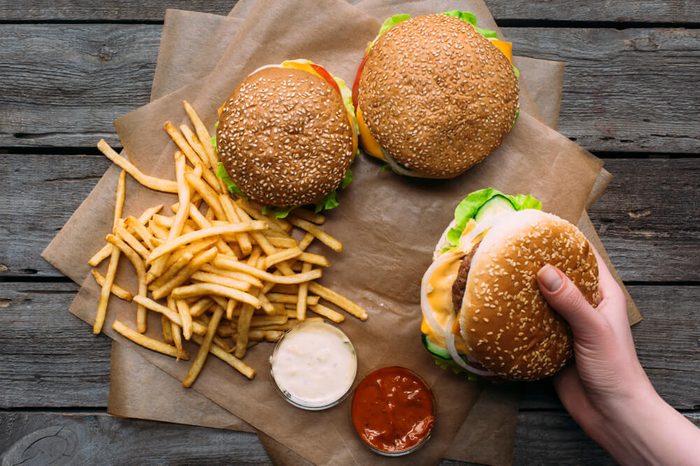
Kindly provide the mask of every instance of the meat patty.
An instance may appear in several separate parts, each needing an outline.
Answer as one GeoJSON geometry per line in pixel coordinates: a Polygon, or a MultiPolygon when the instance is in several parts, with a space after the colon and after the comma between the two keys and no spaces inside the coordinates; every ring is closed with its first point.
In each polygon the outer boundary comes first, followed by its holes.
{"type": "Polygon", "coordinates": [[[467,281],[472,259],[478,247],[478,243],[463,258],[459,268],[457,277],[452,287],[452,301],[455,313],[459,313],[461,308],[466,288],[467,281]]]}

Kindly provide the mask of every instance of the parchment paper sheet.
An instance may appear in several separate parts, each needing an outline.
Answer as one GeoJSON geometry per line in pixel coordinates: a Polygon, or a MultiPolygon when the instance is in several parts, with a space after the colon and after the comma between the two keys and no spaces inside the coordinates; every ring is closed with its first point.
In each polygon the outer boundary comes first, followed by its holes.
{"type": "MultiPolygon", "coordinates": [[[[421,190],[425,189],[425,187],[420,185],[415,185],[412,183],[401,180],[398,184],[397,188],[398,187],[402,187],[402,189],[407,189],[417,190],[421,190]]],[[[352,196],[350,196],[348,203],[353,204],[355,204],[355,212],[363,213],[364,211],[360,208],[358,211],[358,207],[361,207],[366,200],[362,200],[362,196],[354,196],[358,198],[354,200],[352,196]]],[[[369,292],[367,298],[366,296],[365,302],[369,302],[373,304],[377,305],[382,303],[381,298],[376,292],[374,293],[373,293],[369,292]]],[[[398,243],[399,249],[403,248],[403,250],[410,252],[412,252],[417,249],[417,244],[413,244],[409,242],[405,242],[397,241],[398,243]]],[[[359,165],[365,170],[366,173],[372,172],[370,171],[374,170],[376,171],[376,165],[369,164],[365,162],[363,165],[359,165]]],[[[159,126],[165,118],[169,118],[168,117],[167,115],[154,115],[155,124],[159,126]]],[[[366,233],[372,238],[376,238],[382,240],[384,240],[384,244],[386,244],[386,240],[392,238],[390,237],[382,237],[382,235],[372,234],[365,232],[366,233]]],[[[374,206],[376,207],[375,212],[381,213],[381,209],[378,208],[381,207],[388,207],[392,204],[384,203],[383,206],[374,206]]],[[[531,189],[523,188],[516,188],[515,190],[535,192],[537,195],[537,192],[531,189]]],[[[334,217],[329,224],[339,225],[343,222],[339,221],[333,221],[337,218],[334,217]]],[[[336,280],[339,280],[343,278],[343,274],[341,273],[336,273],[335,276],[336,280]]],[[[441,230],[444,225],[446,224],[449,219],[450,213],[445,219],[444,223],[441,224],[439,228],[441,230]]],[[[462,190],[459,190],[459,195],[463,194],[464,192],[468,192],[470,188],[466,188],[462,190]]],[[[432,243],[437,236],[437,234],[433,234],[432,233],[430,242],[432,243]]],[[[422,266],[418,269],[416,269],[416,273],[419,269],[421,274],[424,267],[428,264],[422,264],[422,266]]],[[[592,164],[591,165],[590,163],[589,168],[593,168],[588,172],[594,172],[596,167],[592,164]]],[[[105,192],[109,192],[109,197],[111,197],[113,192],[113,188],[111,188],[105,192]]],[[[386,251],[380,248],[378,249],[379,256],[384,255],[381,253],[386,251]]],[[[385,229],[385,233],[396,233],[390,230],[392,229],[385,229]]],[[[390,194],[393,192],[392,191],[388,189],[384,191],[387,193],[385,194],[390,194]]],[[[372,34],[373,36],[375,31],[376,33],[376,25],[371,29],[373,30],[372,34]]],[[[390,180],[386,182],[396,184],[396,180],[390,180]]],[[[132,193],[131,186],[130,187],[129,196],[133,198],[132,193]]],[[[370,286],[367,286],[367,289],[371,290],[371,286],[371,282],[366,284],[370,286]]],[[[445,192],[448,193],[452,194],[451,190],[446,188],[445,192]]],[[[89,256],[90,252],[87,252],[82,255],[86,257],[89,256]]],[[[512,147],[518,149],[516,148],[521,147],[514,143],[512,147]]],[[[204,385],[204,379],[197,384],[200,385],[204,385]]],[[[133,155],[135,154],[131,154],[133,159],[137,160],[137,164],[138,163],[138,159],[133,155]]],[[[160,174],[161,172],[162,171],[155,170],[152,172],[160,174]]],[[[255,9],[251,10],[251,14],[255,14],[255,9]]],[[[424,255],[426,251],[422,251],[419,255],[424,255]]],[[[361,289],[365,286],[363,284],[362,286],[358,286],[357,288],[361,289]]],[[[487,175],[489,174],[489,170],[484,170],[487,175]]],[[[150,205],[151,201],[152,200],[147,200],[149,201],[145,203],[150,205]]],[[[387,295],[390,299],[391,297],[391,292],[387,295]]],[[[345,435],[343,435],[346,439],[351,438],[345,435]]],[[[546,191],[546,187],[542,187],[543,191],[546,191]]],[[[331,66],[330,65],[331,69],[335,70],[336,68],[331,66]]],[[[345,75],[346,79],[352,77],[345,75]]],[[[338,458],[337,454],[336,456],[332,456],[332,458],[338,458]]],[[[106,225],[107,225],[111,222],[107,220],[106,225]]],[[[451,204],[448,210],[451,210],[452,207],[451,204]]],[[[421,248],[425,246],[425,244],[421,244],[421,248]]],[[[267,60],[270,61],[279,61],[279,59],[277,60],[267,60]]],[[[177,99],[178,101],[178,109],[179,107],[179,99],[177,99]]],[[[348,207],[348,210],[352,209],[352,207],[348,207]]],[[[571,219],[573,218],[570,214],[569,218],[571,219]]],[[[329,63],[320,60],[323,63],[329,63]]],[[[373,226],[371,225],[367,225],[371,228],[373,226]]],[[[396,238],[402,240],[405,238],[396,238]]],[[[374,233],[382,233],[380,232],[371,232],[374,233]]],[[[442,212],[443,216],[446,212],[442,212]]],[[[342,234],[337,234],[342,237],[342,234]]],[[[99,240],[98,243],[101,243],[101,240],[99,240]]],[[[436,445],[439,442],[435,441],[436,445]]],[[[430,256],[429,255],[429,254],[425,256],[426,257],[430,256]]],[[[436,441],[438,436],[436,434],[436,441]]],[[[412,458],[417,459],[415,456],[412,458]]],[[[339,7],[341,6],[339,5],[335,5],[339,7]]],[[[496,155],[492,156],[496,158],[496,155]]],[[[348,215],[350,215],[350,212],[348,212],[348,215]]],[[[410,219],[414,221],[416,220],[414,219],[410,219]]],[[[102,199],[103,201],[107,199],[102,199]]],[[[208,372],[209,370],[211,368],[208,368],[208,372]]],[[[228,400],[223,400],[224,402],[228,400]]],[[[508,189],[506,188],[501,188],[504,189],[508,189]]],[[[409,223],[410,226],[410,220],[408,223],[409,223]]],[[[432,244],[429,245],[432,247],[432,244]]],[[[396,300],[396,297],[393,298],[396,300]]],[[[308,54],[305,56],[309,56],[308,54]]],[[[562,210],[566,211],[566,209],[562,210]]],[[[220,397],[216,399],[218,400],[220,397]]],[[[297,412],[299,411],[295,411],[293,412],[297,412]]],[[[104,197],[107,198],[107,196],[104,197]]],[[[93,250],[97,248],[92,249],[93,250]]],[[[376,247],[375,250],[377,250],[376,247]]],[[[338,265],[335,266],[338,267],[338,265]]],[[[398,284],[398,282],[395,283],[398,284]]],[[[334,10],[335,12],[335,7],[334,10]]],[[[333,28],[336,29],[338,28],[333,28]]],[[[315,57],[310,57],[313,58],[315,57]]],[[[480,169],[482,168],[481,166],[480,169]]],[[[378,175],[381,176],[383,175],[378,175]]],[[[516,183],[517,185],[517,180],[516,183]]],[[[454,186],[453,189],[454,191],[454,186]]],[[[401,301],[396,301],[399,302],[401,301]]],[[[86,306],[89,307],[91,306],[86,306]]],[[[412,331],[413,333],[413,328],[412,331]]],[[[442,422],[442,417],[441,420],[442,422]]]]}

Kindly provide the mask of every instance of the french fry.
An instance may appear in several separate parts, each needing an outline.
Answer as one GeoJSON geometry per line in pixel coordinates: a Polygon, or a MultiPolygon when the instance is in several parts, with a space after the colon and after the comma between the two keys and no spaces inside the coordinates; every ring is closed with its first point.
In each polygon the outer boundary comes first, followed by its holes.
{"type": "Polygon", "coordinates": [[[298,242],[293,238],[287,238],[279,236],[267,235],[267,237],[271,245],[277,248],[285,249],[290,248],[298,247],[298,242]]]}
{"type": "Polygon", "coordinates": [[[315,313],[335,323],[340,323],[344,321],[345,317],[340,313],[332,309],[320,304],[310,305],[309,308],[315,313]]]}
{"type": "Polygon", "coordinates": [[[205,297],[195,301],[197,302],[190,307],[190,315],[193,317],[197,317],[203,314],[215,303],[209,298],[205,297]]]}
{"type": "Polygon", "coordinates": [[[234,347],[232,346],[226,341],[222,338],[218,336],[214,336],[213,341],[212,339],[213,344],[219,347],[228,353],[230,353],[234,351],[234,347]]]}
{"type": "Polygon", "coordinates": [[[251,287],[250,283],[219,275],[201,271],[197,271],[190,277],[193,279],[202,282],[216,284],[233,288],[243,291],[248,291],[251,287]]]}
{"type": "Polygon", "coordinates": [[[114,228],[114,233],[119,237],[140,255],[144,259],[150,254],[149,250],[139,242],[139,240],[128,231],[120,221],[114,228]]]}
{"type": "Polygon", "coordinates": [[[291,217],[290,223],[312,234],[317,239],[336,252],[342,252],[343,248],[342,243],[312,223],[302,219],[291,217]]]}
{"type": "Polygon", "coordinates": [[[153,250],[148,259],[149,263],[181,246],[190,242],[218,235],[230,233],[238,233],[244,231],[256,231],[265,229],[267,227],[264,222],[254,221],[253,222],[230,225],[215,226],[185,234],[181,236],[169,241],[153,250]]]}
{"type": "Polygon", "coordinates": [[[315,213],[303,208],[296,208],[292,213],[292,215],[313,223],[319,225],[323,224],[326,220],[324,215],[317,213],[315,213]]]}
{"type": "Polygon", "coordinates": [[[176,299],[180,299],[205,295],[216,295],[246,303],[257,309],[261,307],[259,299],[248,293],[232,288],[220,285],[209,283],[198,283],[196,284],[178,287],[172,290],[171,294],[176,299]]]}
{"type": "Polygon", "coordinates": [[[154,249],[154,238],[142,222],[138,219],[132,216],[130,216],[125,219],[125,224],[127,229],[131,230],[139,236],[149,250],[154,249]]]}
{"type": "Polygon", "coordinates": [[[250,328],[259,327],[263,327],[273,325],[280,325],[285,324],[289,319],[285,313],[284,315],[264,316],[253,316],[250,321],[250,328]]]}
{"type": "Polygon", "coordinates": [[[197,354],[185,378],[182,383],[183,387],[188,388],[192,386],[201,371],[212,346],[212,341],[216,333],[216,329],[218,326],[224,311],[222,308],[217,306],[207,327],[207,331],[201,343],[197,354]]]}
{"type": "Polygon", "coordinates": [[[207,169],[197,154],[171,122],[166,121],[164,128],[174,142],[191,163],[195,169],[199,168],[202,172],[202,175],[208,184],[215,192],[219,193],[220,186],[214,173],[207,169]]]}
{"type": "MultiPolygon", "coordinates": [[[[300,324],[299,320],[294,319],[292,320],[288,320],[287,323],[279,325],[269,325],[255,328],[258,330],[265,331],[269,330],[273,330],[286,331],[291,329],[300,324]]],[[[323,318],[319,317],[307,317],[304,322],[323,322],[323,318]]]]}
{"type": "MultiPolygon", "coordinates": [[[[235,332],[233,327],[229,325],[224,325],[226,326],[220,326],[217,330],[217,335],[221,337],[228,337],[233,336],[235,332]]],[[[233,325],[233,323],[230,324],[233,325]]]]}
{"type": "Polygon", "coordinates": [[[311,264],[318,265],[324,267],[329,267],[330,263],[326,257],[321,255],[317,254],[303,252],[296,258],[299,260],[306,263],[311,264]]]}
{"type": "Polygon", "coordinates": [[[198,157],[206,168],[211,168],[211,161],[206,153],[204,148],[202,144],[197,137],[188,126],[184,125],[180,125],[179,129],[185,138],[190,147],[194,150],[198,157]]]}
{"type": "MultiPolygon", "coordinates": [[[[239,223],[243,221],[239,216],[234,206],[233,202],[228,194],[221,194],[219,197],[224,213],[230,223],[239,223]]],[[[249,236],[245,233],[240,233],[236,235],[236,239],[243,254],[248,256],[252,250],[252,247],[249,236]]]]}
{"type": "Polygon", "coordinates": [[[309,282],[309,291],[336,305],[350,314],[364,321],[368,318],[367,312],[361,307],[355,303],[334,291],[315,282],[309,282]]]}
{"type": "Polygon", "coordinates": [[[208,264],[204,264],[201,268],[202,271],[224,276],[237,280],[243,281],[248,283],[252,286],[262,288],[264,284],[257,278],[242,272],[235,272],[233,271],[215,267],[215,266],[208,264]]]}
{"type": "Polygon", "coordinates": [[[257,220],[264,221],[268,224],[271,229],[277,230],[283,233],[287,233],[291,228],[290,224],[274,218],[263,215],[259,210],[244,199],[240,198],[235,201],[237,206],[249,216],[257,220]]]}
{"type": "Polygon", "coordinates": [[[275,308],[274,306],[269,300],[265,294],[266,293],[260,293],[258,294],[258,298],[261,302],[261,306],[264,312],[269,315],[275,313],[275,308]]]}
{"type": "Polygon", "coordinates": [[[303,251],[305,251],[315,238],[312,234],[307,232],[299,243],[298,247],[303,251]]]}
{"type": "Polygon", "coordinates": [[[170,345],[174,345],[174,342],[172,334],[172,322],[168,320],[166,316],[161,315],[161,326],[163,338],[164,342],[170,345]]]}
{"type": "MultiPolygon", "coordinates": [[[[186,353],[182,345],[182,331],[180,327],[176,324],[172,322],[169,322],[171,329],[171,334],[173,339],[173,343],[180,354],[186,353]]],[[[182,357],[178,357],[177,360],[182,359],[182,357]]]]}
{"type": "MultiPolygon", "coordinates": [[[[301,321],[305,320],[306,316],[307,301],[312,299],[315,297],[308,297],[309,282],[306,282],[299,285],[297,297],[296,310],[296,316],[297,320],[301,321]]],[[[310,271],[312,267],[312,265],[308,263],[304,263],[302,267],[302,273],[306,273],[310,271]]],[[[315,304],[319,304],[317,299],[315,304]]]]}
{"type": "Polygon", "coordinates": [[[236,300],[230,299],[229,299],[227,303],[226,310],[226,316],[227,320],[232,320],[234,316],[234,312],[236,308],[237,302],[236,300]]]}
{"type": "MultiPolygon", "coordinates": [[[[301,298],[299,294],[298,295],[300,289],[309,283],[308,282],[303,284],[299,285],[296,295],[283,293],[268,293],[267,297],[271,303],[293,304],[296,308],[297,303],[301,298]]],[[[318,304],[319,298],[318,296],[306,296],[305,302],[309,305],[313,305],[318,304]]]]}
{"type": "Polygon", "coordinates": [[[285,276],[275,275],[238,261],[226,256],[219,255],[212,261],[215,267],[238,272],[243,272],[260,279],[275,284],[297,284],[307,282],[322,277],[322,269],[314,269],[309,272],[285,276]]]}
{"type": "Polygon", "coordinates": [[[150,350],[180,359],[189,360],[189,355],[185,352],[181,353],[173,346],[146,336],[128,327],[118,320],[114,320],[112,327],[115,331],[137,344],[150,350]]]}
{"type": "Polygon", "coordinates": [[[186,246],[179,248],[172,253],[169,257],[166,267],[170,268],[178,261],[180,257],[190,255],[188,254],[196,255],[203,251],[207,250],[217,242],[217,238],[209,238],[204,240],[196,241],[191,243],[186,246]]]}
{"type": "Polygon", "coordinates": [[[108,304],[120,257],[121,252],[118,248],[113,248],[105,278],[101,289],[95,321],[93,327],[93,334],[100,334],[105,321],[108,304]]]}
{"type": "Polygon", "coordinates": [[[284,335],[284,331],[272,330],[259,330],[255,329],[249,331],[249,341],[259,341],[276,342],[284,335]]]}
{"type": "MultiPolygon", "coordinates": [[[[126,243],[116,236],[111,234],[107,236],[107,241],[117,247],[130,261],[136,270],[138,282],[138,293],[144,296],[147,292],[147,287],[145,279],[145,269],[142,258],[130,247],[126,243]]],[[[137,308],[137,330],[141,333],[145,333],[147,328],[146,309],[140,305],[137,308]]]]}
{"type": "Polygon", "coordinates": [[[281,262],[289,260],[298,256],[303,253],[299,248],[295,247],[294,248],[286,249],[278,251],[268,255],[266,259],[264,268],[267,269],[281,262]]]}
{"type": "Polygon", "coordinates": [[[176,260],[173,264],[168,267],[167,271],[157,278],[149,272],[146,279],[147,283],[149,283],[151,289],[156,289],[162,286],[170,280],[192,260],[194,256],[191,252],[187,252],[176,260]]]}
{"type": "MultiPolygon", "coordinates": [[[[210,348],[210,352],[215,356],[228,364],[249,379],[253,379],[256,373],[254,369],[233,355],[227,352],[218,346],[212,345],[210,348]]],[[[201,345],[203,341],[202,336],[194,335],[192,340],[201,345]]]]}
{"type": "Polygon", "coordinates": [[[122,169],[119,176],[116,191],[116,196],[114,209],[113,224],[113,228],[117,226],[119,222],[123,215],[123,208],[125,200],[126,178],[126,171],[122,169]]]}
{"type": "Polygon", "coordinates": [[[184,108],[194,127],[199,140],[200,140],[210,160],[210,165],[215,169],[218,163],[218,158],[210,142],[211,138],[209,133],[202,121],[192,107],[187,101],[183,101],[184,108]]]}
{"type": "Polygon", "coordinates": [[[143,173],[134,165],[111,148],[105,140],[101,139],[97,145],[98,149],[109,159],[118,166],[124,170],[141,184],[146,187],[153,190],[169,193],[177,193],[177,184],[175,181],[162,179],[147,175],[143,173]]]}
{"type": "Polygon", "coordinates": [[[183,335],[186,340],[190,340],[192,335],[192,318],[189,307],[186,301],[178,299],[174,300],[176,305],[177,311],[179,313],[182,323],[182,329],[183,335]]]}
{"type": "Polygon", "coordinates": [[[197,191],[207,204],[211,210],[213,210],[215,217],[220,220],[226,220],[226,217],[218,198],[218,192],[208,184],[204,182],[201,178],[197,177],[189,173],[186,175],[187,181],[194,190],[197,191]]]}
{"type": "MultiPolygon", "coordinates": [[[[139,295],[135,295],[133,301],[138,303],[150,310],[166,316],[171,321],[182,327],[182,321],[178,312],[171,309],[145,296],[139,295]]],[[[195,335],[204,335],[206,332],[206,327],[196,321],[193,320],[192,326],[192,330],[195,335]]]]}
{"type": "MultiPolygon", "coordinates": [[[[175,163],[176,179],[178,187],[178,199],[181,205],[189,205],[190,195],[190,190],[188,185],[185,181],[185,166],[186,162],[184,157],[180,151],[175,154],[175,163]]],[[[179,237],[185,227],[185,223],[188,218],[188,213],[187,209],[183,209],[175,215],[169,231],[167,241],[172,241],[179,237]]],[[[151,266],[149,270],[149,275],[157,277],[162,275],[167,263],[168,258],[166,254],[151,262],[151,266]]]]}
{"type": "MultiPolygon", "coordinates": [[[[111,287],[111,293],[123,300],[130,301],[133,299],[133,294],[130,292],[122,288],[114,282],[111,287]]],[[[105,281],[105,277],[100,274],[96,269],[92,269],[91,272],[96,281],[100,286],[104,286],[105,281]]]]}
{"type": "MultiPolygon", "coordinates": [[[[108,243],[94,255],[89,259],[88,264],[93,267],[97,267],[102,261],[111,255],[112,250],[113,246],[108,243]]],[[[146,210],[138,219],[143,225],[155,214],[162,209],[163,205],[158,205],[146,210]]]]}
{"type": "Polygon", "coordinates": [[[181,270],[171,279],[160,287],[152,291],[154,299],[160,299],[171,293],[173,289],[179,286],[189,279],[202,265],[212,261],[217,255],[217,249],[213,247],[205,251],[199,253],[181,270]]]}

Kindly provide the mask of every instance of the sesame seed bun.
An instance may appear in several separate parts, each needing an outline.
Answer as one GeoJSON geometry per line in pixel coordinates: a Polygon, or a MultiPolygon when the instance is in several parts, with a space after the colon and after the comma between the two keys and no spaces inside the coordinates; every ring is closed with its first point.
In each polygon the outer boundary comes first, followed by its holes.
{"type": "Polygon", "coordinates": [[[220,157],[231,178],[248,197],[265,205],[278,206],[295,206],[315,203],[339,186],[353,158],[353,132],[340,94],[323,79],[303,70],[274,67],[266,67],[255,72],[242,81],[223,106],[217,130],[217,143],[220,157]]]}
{"type": "Polygon", "coordinates": [[[467,345],[470,357],[498,376],[514,380],[536,380],[550,376],[562,368],[572,354],[572,338],[568,324],[546,303],[539,290],[535,275],[546,263],[558,267],[575,283],[589,302],[595,305],[599,302],[596,259],[587,240],[574,225],[554,215],[535,210],[524,210],[503,215],[482,239],[472,259],[459,319],[461,334],[467,345]]]}
{"type": "Polygon", "coordinates": [[[358,102],[369,130],[385,152],[398,163],[417,173],[430,177],[454,177],[480,162],[496,148],[513,126],[518,105],[518,84],[510,62],[502,53],[468,23],[453,17],[442,15],[417,16],[400,23],[379,37],[369,53],[362,72],[358,89],[358,102]]]}

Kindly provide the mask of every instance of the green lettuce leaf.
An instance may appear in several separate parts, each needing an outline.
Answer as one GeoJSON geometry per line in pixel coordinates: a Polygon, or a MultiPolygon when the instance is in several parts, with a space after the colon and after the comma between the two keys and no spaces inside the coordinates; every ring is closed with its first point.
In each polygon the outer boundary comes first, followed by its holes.
{"type": "Polygon", "coordinates": [[[452,247],[456,246],[469,220],[475,217],[481,207],[495,197],[501,197],[509,201],[516,211],[528,209],[542,210],[542,206],[541,202],[533,196],[520,194],[513,196],[505,194],[493,188],[486,188],[471,193],[460,202],[455,210],[455,226],[448,231],[447,240],[452,247]]]}
{"type": "Polygon", "coordinates": [[[411,14],[398,14],[390,17],[385,20],[382,25],[377,36],[378,37],[398,24],[411,18],[411,14]]]}
{"type": "Polygon", "coordinates": [[[233,180],[231,179],[224,166],[220,161],[217,166],[216,172],[216,176],[220,178],[224,183],[231,194],[235,194],[242,197],[245,197],[244,193],[240,190],[233,180]]]}
{"type": "MultiPolygon", "coordinates": [[[[472,25],[478,33],[487,38],[498,38],[497,34],[495,31],[479,27],[477,24],[477,20],[476,15],[468,11],[453,10],[440,13],[444,15],[455,17],[472,25]]],[[[411,18],[411,15],[407,14],[398,14],[390,17],[385,20],[372,44],[383,34],[398,24],[411,18]]]]}
{"type": "Polygon", "coordinates": [[[289,207],[277,207],[265,205],[261,210],[264,215],[270,214],[279,219],[283,219],[287,217],[292,210],[296,208],[295,206],[289,207]]]}

